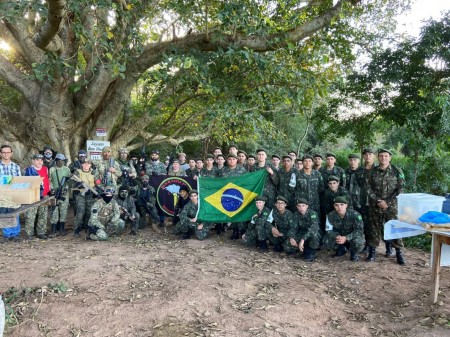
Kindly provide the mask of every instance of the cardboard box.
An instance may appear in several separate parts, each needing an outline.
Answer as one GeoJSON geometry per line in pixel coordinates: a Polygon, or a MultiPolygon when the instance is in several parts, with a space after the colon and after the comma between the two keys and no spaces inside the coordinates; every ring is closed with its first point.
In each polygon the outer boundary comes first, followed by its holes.
{"type": "Polygon", "coordinates": [[[398,219],[403,222],[411,224],[419,224],[419,218],[424,214],[429,211],[433,211],[442,212],[443,201],[446,199],[444,197],[423,193],[406,193],[398,195],[398,219]]]}
{"type": "Polygon", "coordinates": [[[43,178],[36,176],[31,177],[27,176],[19,176],[12,178],[11,184],[4,185],[0,185],[0,194],[7,196],[13,202],[19,204],[30,204],[36,202],[40,200],[40,186],[43,178]]]}

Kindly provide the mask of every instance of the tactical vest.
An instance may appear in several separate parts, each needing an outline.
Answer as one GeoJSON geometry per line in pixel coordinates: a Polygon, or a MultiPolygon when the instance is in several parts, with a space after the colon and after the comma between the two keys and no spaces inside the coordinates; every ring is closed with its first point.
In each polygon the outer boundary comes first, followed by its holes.
{"type": "Polygon", "coordinates": [[[106,225],[109,221],[113,212],[113,203],[112,201],[108,203],[109,204],[103,203],[102,208],[98,210],[98,214],[97,218],[99,222],[106,226],[106,225]]]}
{"type": "Polygon", "coordinates": [[[83,172],[82,170],[78,169],[77,171],[79,175],[80,179],[90,186],[92,188],[94,188],[95,184],[94,179],[94,174],[93,176],[91,172],[83,172]]]}

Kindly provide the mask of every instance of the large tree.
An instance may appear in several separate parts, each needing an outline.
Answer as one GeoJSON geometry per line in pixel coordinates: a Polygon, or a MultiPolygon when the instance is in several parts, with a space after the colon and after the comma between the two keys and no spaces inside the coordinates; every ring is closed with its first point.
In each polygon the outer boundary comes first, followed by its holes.
{"type": "MultiPolygon", "coordinates": [[[[21,99],[20,105],[7,103],[0,94],[1,141],[15,144],[16,153],[23,156],[47,144],[68,155],[84,147],[86,139],[91,139],[97,127],[106,128],[113,147],[128,146],[132,149],[137,139],[153,142],[170,141],[176,144],[186,139],[207,136],[197,128],[194,136],[186,130],[186,124],[200,125],[206,121],[205,133],[212,132],[210,121],[218,120],[209,106],[218,102],[228,111],[227,100],[231,97],[237,102],[242,101],[242,92],[251,92],[269,82],[256,77],[257,85],[246,79],[256,75],[250,63],[258,58],[254,54],[269,55],[262,63],[280,56],[276,52],[298,54],[283,63],[302,70],[301,55],[319,49],[316,36],[327,42],[322,49],[324,54],[336,55],[351,47],[343,36],[358,36],[358,32],[350,27],[353,14],[361,15],[377,6],[400,2],[387,0],[369,1],[361,4],[359,0],[250,1],[184,0],[80,0],[74,1],[58,0],[32,1],[18,0],[0,2],[0,38],[12,49],[0,54],[0,78],[8,87],[13,88],[21,99]],[[141,111],[134,113],[130,102],[140,95],[144,98],[141,111]],[[210,83],[222,79],[220,94],[213,90],[218,87],[210,83]],[[225,79],[231,79],[238,84],[226,95],[231,83],[225,79]],[[240,62],[246,64],[240,68],[235,65],[240,62]],[[232,60],[238,52],[239,61],[232,60]],[[209,73],[201,77],[206,68],[209,73]]],[[[261,104],[252,102],[252,97],[246,96],[247,109],[261,104]]],[[[268,93],[259,92],[260,98],[268,93]]]]}

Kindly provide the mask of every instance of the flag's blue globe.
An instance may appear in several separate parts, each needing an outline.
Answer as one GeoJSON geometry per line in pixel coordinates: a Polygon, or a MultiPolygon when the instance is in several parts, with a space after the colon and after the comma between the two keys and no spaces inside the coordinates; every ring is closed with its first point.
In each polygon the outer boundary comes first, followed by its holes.
{"type": "Polygon", "coordinates": [[[222,206],[226,211],[233,212],[239,209],[243,203],[244,201],[243,195],[239,190],[234,188],[231,188],[224,191],[221,197],[221,202],[222,206]]]}

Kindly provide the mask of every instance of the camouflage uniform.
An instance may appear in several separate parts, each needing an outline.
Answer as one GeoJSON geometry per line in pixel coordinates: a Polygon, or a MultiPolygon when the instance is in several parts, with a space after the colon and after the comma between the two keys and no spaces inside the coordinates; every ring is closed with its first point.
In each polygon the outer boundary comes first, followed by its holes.
{"type": "MultiPolygon", "coordinates": [[[[340,186],[345,187],[346,178],[345,171],[341,167],[335,166],[330,170],[328,170],[326,166],[323,166],[319,171],[321,174],[324,182],[328,182],[328,178],[331,176],[336,176],[339,178],[340,182],[340,186]]],[[[326,183],[325,185],[325,189],[328,189],[328,185],[326,183]]]]}
{"type": "Polygon", "coordinates": [[[167,175],[166,167],[165,167],[164,163],[160,162],[159,160],[155,161],[150,160],[145,163],[145,166],[146,174],[150,176],[151,175],[167,175]]]}
{"type": "Polygon", "coordinates": [[[211,224],[207,222],[200,221],[192,222],[190,220],[196,217],[198,209],[198,205],[191,202],[188,202],[183,209],[179,215],[180,220],[174,229],[174,235],[185,234],[189,232],[189,231],[193,231],[195,235],[198,240],[203,240],[208,237],[211,226],[211,224]],[[200,231],[197,226],[203,223],[203,227],[200,231]]]}
{"type": "Polygon", "coordinates": [[[185,172],[187,177],[192,178],[197,175],[197,172],[195,168],[193,169],[188,168],[185,172]]]}
{"type": "Polygon", "coordinates": [[[121,159],[118,159],[117,162],[119,164],[122,174],[117,180],[117,184],[121,186],[125,186],[129,187],[130,195],[134,195],[136,193],[138,186],[138,184],[136,180],[137,174],[137,172],[132,162],[129,160],[122,161],[121,159]],[[130,177],[131,174],[135,178],[130,177]]]}
{"type": "MultiPolygon", "coordinates": [[[[93,205],[95,201],[95,196],[91,190],[85,191],[81,183],[74,182],[75,187],[77,187],[77,192],[79,193],[74,193],[75,197],[76,216],[74,223],[75,230],[75,234],[79,234],[82,228],[86,228],[91,215],[91,210],[93,205]]],[[[92,169],[88,172],[83,172],[82,169],[78,169],[73,173],[86,183],[86,185],[92,188],[96,187],[95,186],[95,181],[99,179],[98,171],[93,171],[92,169]]]]}
{"type": "MultiPolygon", "coordinates": [[[[367,232],[368,236],[367,238],[369,246],[373,247],[377,247],[384,236],[384,223],[393,219],[397,219],[397,211],[398,207],[397,202],[397,196],[402,193],[405,182],[402,170],[390,164],[385,170],[381,169],[379,166],[375,167],[369,172],[367,182],[367,193],[369,200],[369,206],[370,224],[367,232]],[[388,205],[389,206],[385,211],[377,206],[377,200],[385,200],[388,205]]],[[[401,239],[396,239],[391,241],[394,248],[398,248],[403,247],[403,243],[401,239]]]]}
{"type": "Polygon", "coordinates": [[[28,210],[25,214],[25,229],[24,227],[25,232],[28,236],[32,236],[34,233],[34,227],[36,216],[37,214],[38,218],[36,228],[37,235],[45,235],[47,231],[47,226],[48,206],[37,206],[39,207],[34,207],[28,210]]]}
{"type": "Polygon", "coordinates": [[[334,211],[328,214],[328,219],[333,228],[332,230],[326,232],[324,239],[324,245],[330,249],[336,250],[339,246],[336,242],[336,236],[345,236],[352,252],[359,253],[363,249],[365,241],[364,237],[362,217],[359,213],[348,208],[345,215],[342,219],[336,211],[334,211]]]}
{"type": "Polygon", "coordinates": [[[175,176],[186,177],[187,175],[185,171],[181,168],[180,169],[180,170],[176,172],[175,172],[171,170],[168,171],[167,175],[171,176],[175,176]]]}
{"type": "Polygon", "coordinates": [[[367,187],[366,182],[368,178],[369,172],[375,167],[374,163],[371,168],[367,169],[363,167],[358,168],[356,172],[356,178],[359,186],[361,186],[361,208],[359,212],[362,216],[364,225],[364,233],[366,238],[366,242],[369,235],[370,222],[369,209],[369,200],[367,192],[367,187]]]}
{"type": "Polygon", "coordinates": [[[293,174],[295,175],[294,179],[296,185],[297,175],[298,177],[298,172],[295,168],[291,168],[287,173],[284,168],[279,168],[281,169],[277,171],[279,179],[278,190],[278,195],[283,196],[288,199],[287,207],[292,211],[294,210],[295,206],[295,186],[290,186],[291,179],[293,178],[293,174]]]}
{"type": "Polygon", "coordinates": [[[321,232],[319,228],[319,219],[318,215],[315,211],[308,208],[305,214],[303,215],[297,211],[293,216],[292,225],[288,231],[286,239],[283,246],[284,250],[289,254],[294,253],[299,250],[299,248],[291,245],[290,240],[292,237],[298,244],[303,238],[305,247],[308,247],[312,249],[317,249],[319,248],[322,236],[321,232]]]}
{"type": "Polygon", "coordinates": [[[107,240],[109,236],[113,235],[117,235],[121,234],[125,226],[124,221],[120,219],[120,211],[119,207],[117,203],[114,199],[107,203],[102,199],[98,199],[94,204],[92,208],[91,217],[88,224],[89,228],[90,235],[90,239],[94,240],[101,241],[107,240]]]}
{"type": "Polygon", "coordinates": [[[154,223],[159,223],[159,217],[158,212],[156,208],[156,192],[154,188],[150,185],[146,187],[142,186],[138,189],[137,196],[136,204],[137,208],[137,211],[140,215],[140,220],[139,227],[141,228],[145,227],[147,223],[146,220],[146,214],[150,215],[151,218],[154,223]]]}
{"type": "Polygon", "coordinates": [[[218,167],[213,166],[211,170],[209,170],[205,167],[202,168],[200,172],[200,176],[203,177],[211,177],[216,178],[214,177],[219,177],[219,170],[216,168],[218,167]]]}
{"type": "Polygon", "coordinates": [[[122,171],[118,162],[112,158],[108,160],[100,160],[97,165],[97,171],[100,177],[102,185],[107,186],[113,186],[116,191],[117,191],[117,186],[118,178],[122,176],[122,171]],[[108,171],[110,167],[114,167],[115,171],[114,173],[108,172],[108,171]]]}
{"type": "Polygon", "coordinates": [[[352,208],[351,198],[350,194],[346,188],[339,186],[338,185],[338,190],[335,192],[329,189],[325,190],[324,193],[322,203],[322,208],[325,215],[325,216],[329,214],[330,212],[334,211],[334,206],[335,198],[339,196],[342,196],[347,198],[348,202],[348,209],[352,208]]]}
{"type": "Polygon", "coordinates": [[[260,167],[258,162],[252,167],[254,172],[261,170],[266,170],[267,167],[269,167],[273,170],[274,174],[272,175],[268,174],[265,182],[264,189],[262,194],[267,200],[265,204],[269,210],[273,208],[276,200],[277,194],[277,187],[279,183],[278,171],[275,168],[272,163],[266,161],[265,166],[260,167]]]}
{"type": "Polygon", "coordinates": [[[271,210],[265,207],[264,207],[262,211],[255,214],[252,218],[248,226],[247,230],[243,239],[243,243],[248,246],[256,246],[257,241],[265,241],[267,238],[267,230],[272,228],[272,224],[268,220],[271,210]]]}
{"type": "Polygon", "coordinates": [[[133,197],[129,195],[127,197],[123,199],[119,196],[116,199],[117,205],[118,203],[119,208],[123,207],[124,208],[128,211],[128,213],[134,216],[134,220],[130,219],[121,209],[121,219],[125,221],[123,222],[130,221],[131,225],[131,230],[137,232],[139,226],[140,220],[140,215],[136,210],[135,201],[133,197]]]}
{"type": "Polygon", "coordinates": [[[320,217],[320,196],[324,189],[324,183],[321,175],[319,171],[313,170],[312,169],[311,174],[307,174],[304,170],[300,170],[297,175],[295,191],[295,200],[298,200],[300,198],[306,199],[309,203],[309,209],[314,210],[320,217]]]}
{"type": "Polygon", "coordinates": [[[282,245],[287,238],[289,230],[293,226],[294,216],[292,212],[286,209],[282,215],[277,208],[273,208],[272,213],[273,220],[271,226],[267,226],[267,236],[271,244],[275,246],[282,245]],[[280,237],[274,237],[272,233],[272,228],[276,228],[279,232],[284,235],[280,237]]]}
{"type": "Polygon", "coordinates": [[[67,218],[67,212],[69,204],[69,197],[68,186],[70,173],[70,169],[66,166],[60,167],[54,166],[49,169],[50,186],[51,190],[55,192],[59,189],[63,177],[66,177],[65,185],[61,189],[61,199],[56,201],[57,202],[56,206],[52,207],[52,210],[50,222],[51,224],[55,224],[59,222],[65,223],[67,218]]]}
{"type": "Polygon", "coordinates": [[[345,170],[346,176],[346,180],[345,187],[350,194],[351,198],[350,199],[353,209],[361,214],[364,185],[365,184],[364,173],[364,169],[361,167],[359,167],[355,170],[351,170],[350,167],[345,170]]]}

